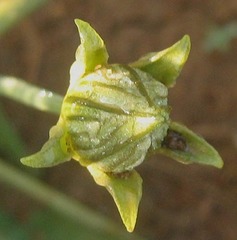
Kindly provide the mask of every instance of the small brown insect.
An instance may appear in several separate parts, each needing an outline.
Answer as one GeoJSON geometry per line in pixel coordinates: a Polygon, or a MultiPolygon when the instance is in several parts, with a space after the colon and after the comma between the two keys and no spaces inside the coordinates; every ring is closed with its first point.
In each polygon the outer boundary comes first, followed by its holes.
{"type": "Polygon", "coordinates": [[[168,148],[172,150],[186,151],[187,149],[187,144],[185,139],[182,134],[171,129],[168,129],[167,134],[162,143],[162,147],[168,148]]]}
{"type": "Polygon", "coordinates": [[[109,174],[120,179],[128,179],[131,175],[131,171],[123,171],[125,172],[117,173],[113,173],[111,172],[106,174],[109,174]]]}

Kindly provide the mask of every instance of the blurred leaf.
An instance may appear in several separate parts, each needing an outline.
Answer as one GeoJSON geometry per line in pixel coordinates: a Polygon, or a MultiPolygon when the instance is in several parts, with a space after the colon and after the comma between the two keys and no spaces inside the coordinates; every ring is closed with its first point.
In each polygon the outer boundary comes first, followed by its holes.
{"type": "Polygon", "coordinates": [[[25,228],[11,216],[0,210],[0,239],[3,240],[26,240],[30,239],[25,228]]]}
{"type": "Polygon", "coordinates": [[[5,116],[5,114],[2,109],[1,104],[0,107],[0,131],[1,135],[0,144],[0,150],[3,155],[8,158],[12,160],[15,160],[20,158],[21,157],[26,154],[26,148],[21,138],[16,130],[12,125],[10,120],[5,116]]]}
{"type": "Polygon", "coordinates": [[[213,26],[209,31],[207,34],[206,38],[204,40],[204,48],[207,52],[211,52],[215,50],[223,52],[225,52],[229,50],[231,45],[231,41],[235,38],[237,38],[237,21],[232,21],[234,22],[230,22],[225,25],[221,26],[213,26]]]}
{"type": "Polygon", "coordinates": [[[7,31],[8,30],[12,27],[19,23],[19,21],[23,19],[26,16],[38,8],[42,6],[48,2],[47,0],[1,0],[0,3],[0,20],[1,18],[0,25],[0,35],[7,31]]]}
{"type": "Polygon", "coordinates": [[[110,236],[104,233],[98,232],[94,230],[93,231],[88,227],[81,225],[77,222],[66,218],[61,215],[47,209],[47,210],[40,211],[33,213],[29,220],[25,225],[27,228],[31,239],[50,240],[73,240],[77,239],[86,240],[103,240],[107,239],[116,240],[121,240],[121,238],[113,237],[115,236],[110,236]]]}
{"type": "Polygon", "coordinates": [[[81,225],[77,222],[67,218],[48,209],[38,211],[31,213],[30,217],[23,223],[18,222],[14,217],[0,210],[0,240],[27,240],[31,239],[50,240],[72,240],[76,239],[87,240],[103,240],[107,239],[114,240],[122,240],[122,238],[113,236],[93,230],[93,232],[90,227],[81,225]]]}

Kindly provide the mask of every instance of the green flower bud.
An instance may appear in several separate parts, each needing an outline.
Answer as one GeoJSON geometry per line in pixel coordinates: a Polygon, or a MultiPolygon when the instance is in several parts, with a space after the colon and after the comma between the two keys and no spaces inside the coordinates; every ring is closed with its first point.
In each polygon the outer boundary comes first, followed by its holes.
{"type": "Polygon", "coordinates": [[[108,65],[108,54],[102,39],[89,24],[80,20],[76,20],[81,40],[81,44],[76,53],[76,60],[73,64],[70,71],[70,85],[64,98],[58,123],[50,131],[50,138],[38,153],[21,159],[22,163],[32,167],[50,167],[72,159],[76,160],[83,166],[87,168],[97,184],[105,187],[112,196],[117,206],[122,219],[128,231],[133,231],[136,221],[138,207],[142,193],[142,179],[134,168],[144,161],[148,153],[161,153],[183,163],[198,163],[211,165],[220,168],[223,164],[222,160],[217,151],[203,139],[182,125],[171,121],[169,117],[170,108],[167,103],[168,87],[174,86],[176,79],[180,73],[190,51],[190,38],[186,35],[178,42],[169,48],[157,53],[151,53],[128,65],[114,64],[108,65]]]}
{"type": "Polygon", "coordinates": [[[93,72],[85,75],[74,83],[73,88],[69,88],[62,106],[61,117],[64,123],[68,137],[67,142],[73,158],[77,160],[84,166],[92,164],[105,172],[119,172],[130,171],[144,160],[148,150],[152,145],[156,146],[161,144],[161,142],[165,136],[169,125],[169,108],[167,105],[167,88],[162,84],[148,74],[140,70],[128,66],[118,65],[101,66],[93,72]]]}

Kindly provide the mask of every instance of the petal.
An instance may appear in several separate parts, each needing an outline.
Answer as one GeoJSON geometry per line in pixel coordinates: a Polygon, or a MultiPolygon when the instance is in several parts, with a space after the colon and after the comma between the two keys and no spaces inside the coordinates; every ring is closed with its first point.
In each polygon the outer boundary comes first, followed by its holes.
{"type": "Polygon", "coordinates": [[[139,174],[134,170],[130,172],[126,172],[117,174],[109,173],[105,173],[97,168],[91,166],[87,166],[89,171],[98,185],[106,187],[106,188],[112,196],[116,204],[123,222],[129,232],[133,232],[135,225],[137,216],[139,203],[142,195],[142,180],[139,174]]]}
{"type": "Polygon", "coordinates": [[[223,168],[223,161],[217,151],[208,143],[204,139],[193,132],[186,127],[181,124],[175,122],[171,122],[169,129],[171,136],[165,138],[162,147],[159,149],[157,149],[158,152],[180,162],[187,164],[194,163],[209,165],[219,168],[223,168]]]}
{"type": "Polygon", "coordinates": [[[168,87],[174,86],[176,79],[179,75],[188,57],[190,51],[191,45],[189,36],[185,35],[183,38],[172,46],[162,51],[158,52],[150,53],[144,56],[137,61],[130,64],[130,66],[138,68],[148,73],[168,87]]]}

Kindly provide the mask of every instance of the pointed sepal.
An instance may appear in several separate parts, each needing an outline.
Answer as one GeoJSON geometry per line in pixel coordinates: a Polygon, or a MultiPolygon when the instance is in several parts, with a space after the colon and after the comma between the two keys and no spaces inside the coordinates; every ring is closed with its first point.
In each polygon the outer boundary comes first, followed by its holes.
{"type": "Polygon", "coordinates": [[[36,168],[51,167],[62,163],[70,160],[71,159],[71,155],[67,152],[66,145],[66,139],[63,132],[62,128],[56,125],[57,126],[52,127],[50,131],[50,136],[49,140],[45,143],[40,151],[32,155],[25,157],[20,160],[22,164],[27,165],[27,166],[36,168]]]}
{"type": "Polygon", "coordinates": [[[127,229],[127,231],[132,232],[134,229],[137,217],[138,208],[142,194],[142,179],[138,173],[134,170],[127,172],[115,174],[116,173],[106,173],[93,166],[88,166],[89,171],[98,185],[106,187],[106,188],[112,196],[115,202],[123,222],[127,229]]]}
{"type": "Polygon", "coordinates": [[[191,46],[190,37],[186,34],[182,39],[170,47],[162,51],[150,53],[142,57],[137,61],[130,64],[130,66],[138,68],[148,73],[168,87],[174,86],[176,79],[179,75],[188,57],[190,50],[191,46]]]}
{"type": "Polygon", "coordinates": [[[85,72],[89,72],[94,70],[98,65],[103,65],[107,64],[108,58],[108,53],[104,43],[100,36],[98,34],[88,23],[78,19],[76,19],[75,22],[78,28],[80,37],[81,43],[76,53],[76,60],[79,60],[83,65],[85,68],[85,72]]]}
{"type": "Polygon", "coordinates": [[[223,168],[223,160],[215,149],[207,142],[201,137],[196,134],[181,124],[175,122],[171,122],[168,130],[167,135],[163,141],[162,147],[156,150],[160,153],[180,162],[187,164],[194,163],[209,165],[219,168],[223,168]]]}

